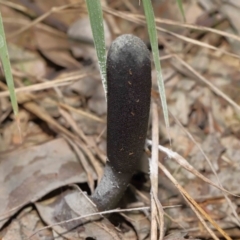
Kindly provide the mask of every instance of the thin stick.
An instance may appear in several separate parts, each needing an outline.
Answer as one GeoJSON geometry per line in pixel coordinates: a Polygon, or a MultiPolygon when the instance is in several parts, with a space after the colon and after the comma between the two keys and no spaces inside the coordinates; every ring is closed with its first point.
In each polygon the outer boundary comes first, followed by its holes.
{"type": "Polygon", "coordinates": [[[175,55],[175,58],[184,66],[193,74],[196,76],[203,82],[208,86],[209,86],[212,91],[219,96],[220,96],[224,99],[232,106],[237,110],[240,111],[240,106],[228,96],[225,94],[210,82],[204,77],[200,74],[192,67],[182,59],[179,56],[175,55]]]}
{"type": "Polygon", "coordinates": [[[55,223],[42,228],[33,233],[28,239],[30,239],[35,235],[41,231],[51,228],[54,226],[60,225],[66,223],[72,222],[77,220],[100,215],[100,216],[105,214],[116,213],[126,212],[137,211],[148,210],[151,208],[149,207],[139,207],[139,208],[121,209],[110,210],[101,212],[96,212],[80,216],[67,220],[55,223]]]}
{"type": "MultiPolygon", "coordinates": [[[[220,233],[228,240],[232,240],[226,232],[211,218],[211,216],[206,213],[198,204],[187,192],[177,181],[172,175],[166,168],[164,165],[159,162],[158,165],[171,182],[175,185],[182,195],[189,200],[186,202],[190,203],[190,207],[196,211],[193,212],[197,212],[200,214],[197,214],[198,217],[201,216],[205,217],[215,228],[220,233]],[[192,204],[193,208],[191,206],[192,204]]],[[[215,234],[214,232],[210,231],[209,232],[210,228],[206,228],[213,238],[214,239],[218,239],[215,234]]],[[[202,223],[203,218],[199,218],[199,219],[202,223]]]]}
{"type": "Polygon", "coordinates": [[[25,26],[12,34],[7,37],[7,39],[13,38],[29,29],[45,19],[53,13],[61,11],[73,6],[77,4],[78,4],[78,2],[76,3],[77,2],[73,3],[58,7],[54,7],[52,8],[47,12],[37,18],[29,24],[26,26],[25,26]]]}
{"type": "Polygon", "coordinates": [[[164,214],[162,206],[159,201],[158,198],[158,150],[159,138],[159,134],[158,121],[159,123],[158,114],[158,110],[157,105],[154,101],[152,104],[152,138],[153,142],[152,151],[152,156],[150,160],[150,169],[151,191],[151,240],[156,240],[157,238],[157,222],[159,222],[160,233],[159,236],[159,240],[162,240],[164,235],[164,214]]]}
{"type": "MultiPolygon", "coordinates": [[[[16,93],[24,92],[28,92],[37,91],[43,90],[51,88],[58,86],[64,86],[70,84],[74,81],[77,81],[87,76],[87,74],[80,74],[80,75],[68,77],[65,78],[52,80],[48,82],[39,83],[28,86],[17,88],[15,90],[16,93]]],[[[0,98],[4,97],[9,96],[9,91],[2,91],[4,92],[0,92],[0,98]]]]}
{"type": "MultiPolygon", "coordinates": [[[[198,211],[199,214],[197,214],[198,218],[200,215],[205,217],[216,229],[220,233],[228,240],[232,240],[231,239],[225,231],[204,211],[198,204],[187,192],[177,181],[167,169],[159,162],[158,161],[158,165],[159,167],[173,184],[174,184],[181,194],[188,200],[187,202],[191,204],[190,207],[192,208],[191,206],[192,204],[195,209],[194,211],[196,214],[195,210],[198,211]]],[[[173,158],[175,159],[177,154],[175,153],[171,150],[159,145],[158,147],[160,151],[166,153],[169,158],[173,158]]],[[[210,228],[207,228],[208,231],[214,239],[218,239],[213,232],[209,231],[210,228]]],[[[199,219],[202,223],[202,219],[199,218],[199,219]]],[[[152,142],[148,140],[147,142],[152,142]]]]}
{"type": "MultiPolygon", "coordinates": [[[[197,40],[177,34],[173,32],[167,30],[158,26],[156,28],[157,30],[168,34],[182,40],[183,41],[188,42],[195,45],[201,46],[205,48],[211,49],[233,57],[239,59],[240,57],[239,55],[218,48],[214,46],[197,40]]],[[[140,24],[141,25],[146,25],[145,20],[143,20],[137,15],[127,13],[114,10],[109,8],[103,7],[103,10],[108,13],[122,18],[129,21],[140,24]]]]}
{"type": "MultiPolygon", "coordinates": [[[[172,115],[176,122],[185,133],[193,142],[195,145],[199,150],[201,152],[205,159],[208,163],[217,180],[218,184],[220,188],[224,188],[223,187],[221,183],[220,179],[212,163],[208,156],[206,155],[204,151],[200,145],[194,138],[192,134],[187,130],[184,127],[178,119],[179,118],[175,117],[170,111],[171,116],[172,115]]],[[[236,220],[239,227],[240,227],[240,219],[231,201],[227,195],[225,191],[222,191],[223,194],[236,220]]]]}

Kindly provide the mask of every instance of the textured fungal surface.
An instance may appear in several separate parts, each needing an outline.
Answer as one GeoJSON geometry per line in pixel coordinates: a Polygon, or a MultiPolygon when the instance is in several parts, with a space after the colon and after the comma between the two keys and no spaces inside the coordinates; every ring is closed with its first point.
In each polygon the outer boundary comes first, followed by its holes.
{"type": "Polygon", "coordinates": [[[151,69],[150,54],[145,44],[138,37],[131,35],[122,35],[113,42],[109,50],[107,60],[107,73],[108,95],[107,138],[107,154],[110,165],[114,167],[116,171],[129,173],[135,171],[137,162],[140,158],[142,153],[146,136],[150,104],[151,78],[151,69]]]}

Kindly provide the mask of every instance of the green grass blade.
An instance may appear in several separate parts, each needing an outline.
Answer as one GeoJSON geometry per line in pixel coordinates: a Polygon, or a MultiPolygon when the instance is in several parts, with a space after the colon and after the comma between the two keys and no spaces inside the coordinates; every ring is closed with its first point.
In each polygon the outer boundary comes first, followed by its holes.
{"type": "Polygon", "coordinates": [[[17,116],[18,112],[18,107],[17,100],[14,88],[14,84],[11,70],[11,66],[6,42],[5,34],[3,25],[1,13],[0,14],[0,58],[2,63],[3,69],[10,94],[10,98],[13,109],[14,115],[17,116]]]}
{"type": "Polygon", "coordinates": [[[153,9],[152,7],[151,0],[143,0],[144,11],[145,13],[148,31],[153,55],[153,58],[157,74],[157,78],[160,96],[162,105],[165,123],[167,128],[168,134],[169,136],[169,121],[167,105],[165,92],[164,85],[161,68],[159,55],[157,34],[155,22],[153,9]]]}
{"type": "Polygon", "coordinates": [[[184,10],[182,3],[182,0],[176,0],[179,8],[181,12],[182,16],[184,20],[185,23],[186,21],[184,10]]]}
{"type": "Polygon", "coordinates": [[[100,69],[101,77],[105,93],[105,98],[107,95],[107,91],[106,70],[106,56],[105,39],[104,35],[103,18],[101,4],[100,0],[86,0],[89,17],[93,36],[94,40],[95,48],[97,53],[98,61],[100,69]]]}

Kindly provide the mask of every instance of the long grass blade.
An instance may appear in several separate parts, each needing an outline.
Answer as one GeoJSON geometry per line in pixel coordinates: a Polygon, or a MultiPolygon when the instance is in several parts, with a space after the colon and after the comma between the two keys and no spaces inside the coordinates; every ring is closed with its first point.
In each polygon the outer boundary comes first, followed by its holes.
{"type": "Polygon", "coordinates": [[[4,29],[1,13],[0,14],[0,58],[2,63],[3,69],[10,94],[10,98],[13,109],[14,115],[17,116],[18,112],[18,107],[17,100],[14,88],[14,84],[11,69],[11,65],[10,63],[8,51],[6,41],[4,29]]]}
{"type": "Polygon", "coordinates": [[[176,1],[181,12],[182,16],[184,20],[185,23],[186,21],[184,10],[182,3],[182,0],[176,0],[176,1]]]}
{"type": "Polygon", "coordinates": [[[105,93],[105,98],[107,95],[107,91],[106,70],[106,54],[105,39],[104,35],[103,18],[102,9],[100,0],[86,0],[87,7],[91,26],[94,42],[95,47],[97,54],[98,60],[101,76],[102,81],[105,93]]]}
{"type": "MultiPolygon", "coordinates": [[[[164,118],[168,134],[170,136],[169,131],[169,121],[167,105],[163,79],[162,74],[161,68],[159,55],[158,44],[157,32],[155,23],[154,14],[151,2],[151,0],[143,0],[144,11],[145,13],[148,31],[153,55],[153,58],[157,74],[157,78],[160,96],[163,110],[164,118]]],[[[170,141],[170,137],[169,138],[170,141]]]]}

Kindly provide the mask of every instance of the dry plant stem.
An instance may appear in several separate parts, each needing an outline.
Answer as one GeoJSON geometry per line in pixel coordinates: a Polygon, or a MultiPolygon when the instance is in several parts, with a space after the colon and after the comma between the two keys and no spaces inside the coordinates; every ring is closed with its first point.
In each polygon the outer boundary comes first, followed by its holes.
{"type": "Polygon", "coordinates": [[[83,170],[84,169],[87,176],[88,181],[87,181],[91,191],[92,193],[94,190],[94,179],[92,175],[91,174],[90,167],[88,161],[87,162],[86,158],[82,152],[74,142],[75,141],[72,141],[69,137],[65,136],[65,138],[72,147],[78,157],[79,161],[80,161],[82,166],[83,166],[83,170]]]}
{"type": "Polygon", "coordinates": [[[100,212],[96,212],[81,216],[67,220],[63,221],[50,225],[49,225],[38,230],[31,235],[28,239],[32,239],[33,236],[42,231],[53,227],[54,226],[55,226],[72,222],[80,219],[84,219],[89,217],[107,214],[116,213],[130,212],[135,211],[141,211],[148,210],[151,208],[149,207],[140,207],[136,208],[122,209],[117,209],[111,210],[100,212]]]}
{"type": "MultiPolygon", "coordinates": [[[[120,35],[121,33],[121,31],[116,21],[116,17],[115,19],[112,15],[107,15],[105,16],[107,21],[111,28],[111,29],[116,36],[120,35]]],[[[102,2],[102,6],[103,6],[107,7],[108,5],[107,1],[105,0],[100,1],[102,2]]]]}
{"type": "MultiPolygon", "coordinates": [[[[52,27],[64,32],[67,32],[67,25],[55,18],[53,17],[55,16],[50,16],[44,20],[44,23],[47,24],[52,27]]],[[[34,12],[34,14],[36,17],[40,16],[45,13],[44,12],[35,2],[28,0],[19,0],[21,3],[23,5],[32,12],[34,12]]]]}
{"type": "MultiPolygon", "coordinates": [[[[197,203],[187,192],[177,181],[167,169],[159,162],[158,165],[159,167],[170,180],[177,188],[184,197],[187,198],[188,201],[186,202],[190,203],[190,207],[192,204],[192,209],[194,209],[195,214],[197,210],[198,213],[197,215],[198,217],[200,216],[205,217],[216,229],[217,230],[228,240],[232,240],[231,239],[225,231],[209,216],[197,203]]],[[[214,239],[218,239],[215,235],[211,235],[214,239]]],[[[199,220],[202,221],[203,217],[199,220]]],[[[209,233],[211,234],[211,230],[209,233]]],[[[208,227],[207,230],[209,229],[208,227]]]]}
{"type": "Polygon", "coordinates": [[[196,215],[202,224],[207,230],[207,231],[214,240],[219,240],[219,239],[213,231],[208,225],[202,216],[197,210],[197,209],[194,208],[194,205],[191,204],[191,200],[190,202],[189,200],[185,195],[181,193],[181,194],[190,207],[196,215]]]}
{"type": "MultiPolygon", "coordinates": [[[[57,36],[61,38],[66,38],[66,34],[56,29],[50,27],[50,26],[40,23],[38,23],[35,27],[38,29],[40,29],[57,36]]],[[[23,26],[29,25],[29,21],[24,19],[18,19],[18,23],[14,18],[7,18],[7,17],[3,19],[3,22],[6,24],[11,24],[23,26]]]]}
{"type": "MultiPolygon", "coordinates": [[[[52,80],[48,82],[41,83],[35,84],[29,86],[17,88],[15,90],[16,93],[25,92],[29,92],[27,93],[34,91],[38,91],[47,89],[59,86],[64,86],[70,84],[74,81],[77,81],[84,78],[84,77],[89,76],[86,74],[82,74],[75,77],[68,77],[68,78],[52,80]]],[[[4,91],[0,93],[0,98],[4,97],[9,96],[9,91],[4,91]]]]}
{"type": "MultiPolygon", "coordinates": [[[[240,57],[239,55],[223,50],[206,43],[187,37],[174,33],[163,28],[157,26],[156,29],[159,31],[166,33],[179,39],[186,42],[200,46],[217,51],[222,53],[239,59],[240,57]]],[[[140,19],[145,16],[141,16],[132,14],[122,12],[107,8],[103,8],[105,12],[122,18],[132,22],[137,23],[141,25],[145,25],[146,24],[145,20],[140,19]]]]}
{"type": "Polygon", "coordinates": [[[178,56],[176,55],[174,55],[174,59],[175,58],[184,66],[193,74],[199,79],[203,82],[208,86],[209,86],[212,91],[216,94],[224,99],[237,110],[240,111],[240,106],[229,97],[220,90],[206,79],[206,78],[201,75],[193,68],[191,66],[178,56]]]}
{"type": "Polygon", "coordinates": [[[73,3],[65,5],[58,7],[54,7],[49,11],[45,13],[39,17],[37,18],[29,24],[30,25],[25,26],[12,34],[7,37],[7,39],[13,38],[27,30],[34,26],[38,23],[42,21],[52,14],[52,13],[61,11],[68,8],[73,6],[79,3],[74,2],[76,3],[73,3]]]}
{"type": "MultiPolygon", "coordinates": [[[[173,117],[177,123],[185,133],[194,143],[200,151],[208,163],[212,171],[216,177],[218,183],[221,188],[223,188],[223,187],[216,171],[213,166],[213,165],[210,160],[201,147],[194,138],[192,134],[184,128],[184,127],[178,119],[170,112],[173,117]]],[[[225,191],[223,191],[224,198],[225,198],[228,203],[237,222],[238,226],[240,226],[240,220],[238,215],[231,201],[227,195],[225,191]]]]}
{"type": "MultiPolygon", "coordinates": [[[[187,202],[194,206],[193,207],[194,211],[198,211],[197,217],[198,216],[204,216],[216,229],[217,230],[228,240],[232,240],[231,239],[225,231],[208,215],[197,203],[186,191],[182,186],[180,186],[176,179],[172,176],[170,172],[159,162],[158,161],[158,166],[176,187],[185,198],[187,198],[188,201],[187,202]]],[[[176,159],[177,154],[173,152],[172,151],[172,150],[166,148],[160,145],[158,146],[159,150],[160,150],[168,155],[168,157],[176,159]]],[[[146,141],[151,145],[152,145],[152,141],[148,141],[150,140],[146,141]]],[[[215,239],[215,235],[211,236],[215,239]]],[[[202,221],[202,218],[199,220],[202,221]]]]}
{"type": "MultiPolygon", "coordinates": [[[[59,134],[65,135],[71,139],[75,141],[75,142],[79,147],[86,155],[90,161],[99,178],[102,176],[102,169],[99,164],[95,159],[92,153],[84,143],[77,137],[71,132],[67,129],[65,128],[61,125],[45,111],[42,107],[38,106],[35,102],[31,101],[35,97],[31,94],[27,93],[25,94],[19,93],[18,96],[18,102],[22,104],[23,104],[24,108],[38,117],[47,123],[59,134]]],[[[4,83],[0,82],[0,88],[4,89],[6,91],[7,87],[4,83]]]]}
{"type": "Polygon", "coordinates": [[[163,214],[158,215],[157,203],[158,199],[158,152],[159,136],[158,121],[159,123],[158,115],[158,111],[157,106],[155,102],[152,102],[152,142],[153,140],[152,149],[152,156],[150,160],[150,170],[151,190],[151,240],[155,240],[157,239],[157,235],[158,229],[157,222],[160,222],[161,226],[159,226],[160,230],[159,239],[162,240],[163,238],[163,233],[164,229],[163,222],[163,214]]]}
{"type": "MultiPolygon", "coordinates": [[[[239,195],[232,193],[231,192],[212,182],[207,178],[196,170],[195,170],[193,166],[188,163],[186,159],[185,159],[177,153],[167,148],[160,145],[158,147],[160,151],[161,151],[167,154],[169,158],[173,159],[177,162],[178,162],[180,166],[184,167],[185,169],[201,179],[205,182],[215,187],[220,190],[229,194],[236,197],[240,197],[239,195]]],[[[150,145],[152,145],[152,141],[151,140],[147,140],[147,143],[150,145]]]]}
{"type": "Polygon", "coordinates": [[[51,102],[53,102],[60,107],[65,109],[71,112],[73,112],[80,115],[90,119],[94,121],[100,122],[101,123],[105,123],[105,120],[89,112],[87,112],[83,110],[78,108],[78,109],[75,108],[63,103],[54,101],[55,100],[51,100],[51,102]]]}
{"type": "MultiPolygon", "coordinates": [[[[17,96],[18,102],[19,104],[23,104],[24,108],[25,108],[30,112],[49,124],[50,126],[54,127],[55,130],[61,133],[63,133],[73,139],[76,139],[76,137],[69,131],[62,126],[53,118],[41,107],[36,104],[35,102],[31,102],[34,98],[35,97],[31,94],[28,93],[24,94],[18,94],[17,96]]],[[[0,82],[0,88],[7,90],[7,87],[4,83],[0,82]]]]}

